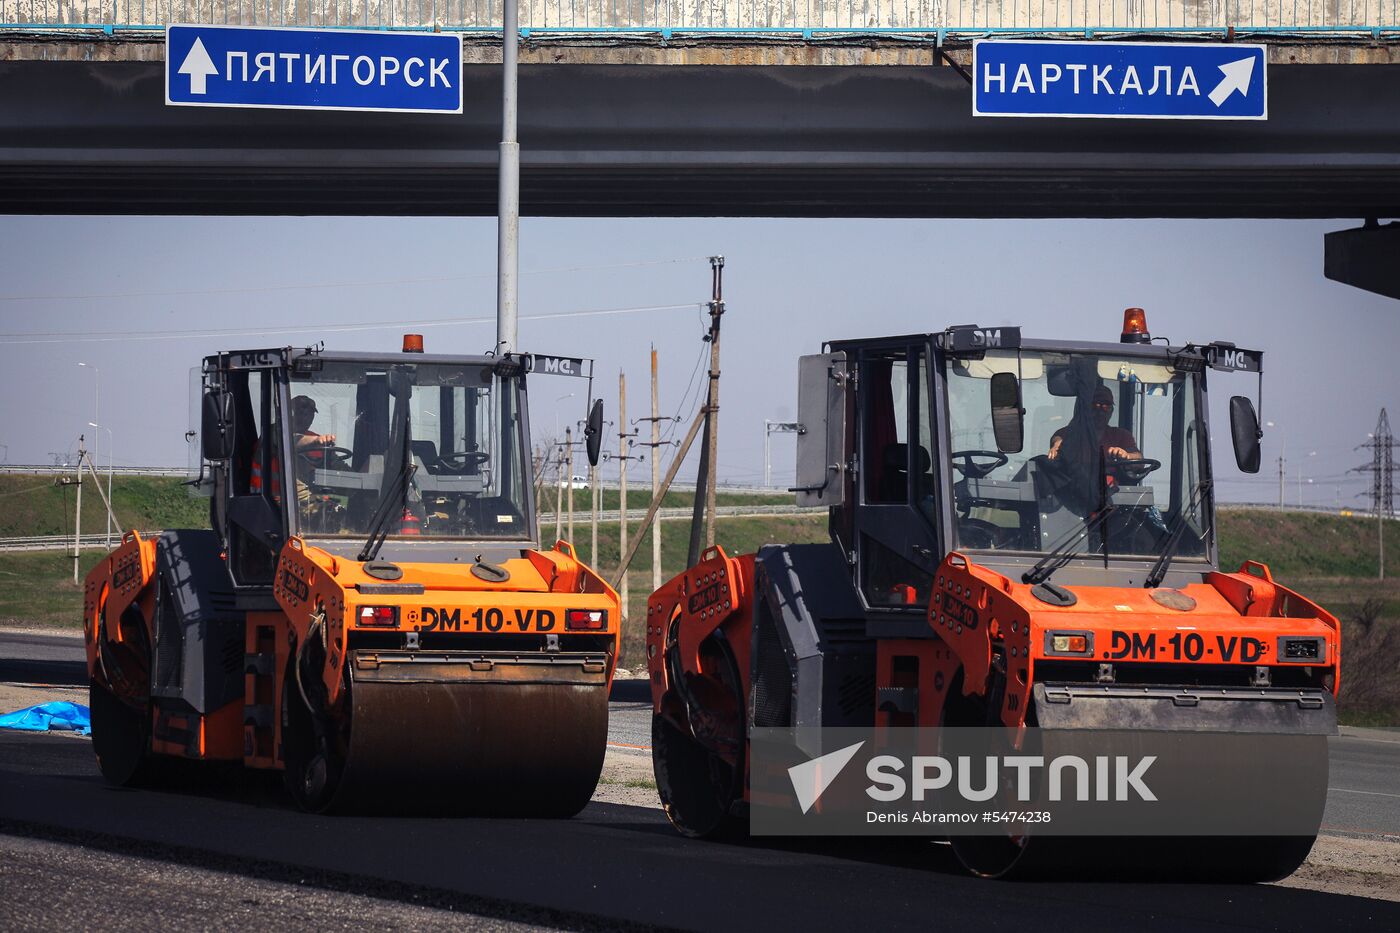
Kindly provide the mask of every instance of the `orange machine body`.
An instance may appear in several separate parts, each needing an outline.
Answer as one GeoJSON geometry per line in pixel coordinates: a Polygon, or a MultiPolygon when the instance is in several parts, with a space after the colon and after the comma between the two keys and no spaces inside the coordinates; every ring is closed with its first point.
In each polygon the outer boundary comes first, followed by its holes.
{"type": "MultiPolygon", "coordinates": [[[[1006,673],[997,717],[1009,728],[1025,726],[1031,691],[1041,671],[1064,677],[1068,665],[1084,667],[1084,680],[1092,682],[1099,665],[1113,665],[1121,675],[1151,667],[1156,680],[1192,682],[1191,669],[1234,667],[1270,671],[1274,681],[1318,686],[1335,695],[1339,685],[1340,643],[1338,619],[1317,605],[1274,581],[1265,566],[1249,561],[1236,573],[1212,573],[1201,583],[1174,590],[1168,602],[1192,608],[1170,608],[1154,599],[1152,590],[1117,587],[1074,587],[1078,602],[1069,608],[1047,605],[1031,594],[1032,587],[976,564],[959,552],[950,552],[939,569],[925,619],[935,637],[878,639],[872,703],[880,726],[938,726],[955,684],[963,695],[988,695],[994,670],[1006,673]],[[878,700],[885,690],[908,690],[918,699],[913,709],[901,710],[878,700]],[[1292,639],[1317,644],[1316,656],[1301,660],[1284,657],[1282,646],[1292,639]],[[1084,637],[1084,650],[1074,655],[1055,651],[1054,637],[1084,637]]],[[[742,734],[749,714],[744,703],[713,696],[687,710],[674,680],[685,677],[690,691],[701,691],[738,673],[737,698],[752,697],[750,657],[755,613],[755,554],[732,557],[715,547],[694,567],[666,583],[649,599],[646,638],[654,714],[663,717],[690,717],[692,730],[714,734],[742,734]],[[736,663],[732,667],[705,647],[720,632],[736,663]],[[694,723],[697,713],[709,720],[702,729],[694,723]]],[[[747,763],[736,754],[730,764],[747,763]]]]}
{"type": "MultiPolygon", "coordinates": [[[[156,624],[156,542],[129,531],[120,546],[89,572],[85,583],[84,632],[89,676],[124,700],[143,707],[149,719],[151,752],[182,758],[239,761],[252,768],[283,768],[281,703],[293,656],[308,637],[323,637],[313,627],[319,619],[324,628],[325,650],[322,678],[332,706],[340,700],[352,651],[363,638],[398,644],[434,636],[433,650],[452,650],[455,640],[470,637],[473,648],[489,652],[492,638],[523,634],[557,635],[564,643],[586,641],[590,649],[616,659],[621,635],[617,592],[576,557],[567,542],[503,563],[510,579],[498,584],[472,574],[473,563],[399,563],[402,579],[389,583],[366,574],[360,563],[334,556],[295,537],[288,541],[280,555],[274,594],[283,611],[247,612],[243,649],[244,695],[218,708],[202,712],[150,698],[150,659],[159,657],[156,624]],[[361,612],[382,606],[392,610],[393,625],[362,623],[361,612]],[[572,627],[569,611],[586,613],[590,629],[572,627]]],[[[605,675],[610,683],[614,665],[609,662],[605,675]]]]}

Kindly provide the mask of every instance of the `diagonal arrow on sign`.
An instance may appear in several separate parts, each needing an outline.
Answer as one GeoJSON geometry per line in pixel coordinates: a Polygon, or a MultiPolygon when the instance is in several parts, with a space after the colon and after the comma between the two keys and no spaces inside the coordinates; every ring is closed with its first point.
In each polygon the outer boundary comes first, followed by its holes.
{"type": "Polygon", "coordinates": [[[1220,107],[1231,94],[1237,91],[1243,96],[1247,96],[1255,60],[1253,56],[1218,66],[1224,77],[1208,96],[1216,107],[1220,107]]]}
{"type": "Polygon", "coordinates": [[[200,38],[196,38],[189,52],[177,72],[190,77],[190,94],[206,94],[206,78],[211,75],[218,76],[219,72],[208,53],[200,38]]]}

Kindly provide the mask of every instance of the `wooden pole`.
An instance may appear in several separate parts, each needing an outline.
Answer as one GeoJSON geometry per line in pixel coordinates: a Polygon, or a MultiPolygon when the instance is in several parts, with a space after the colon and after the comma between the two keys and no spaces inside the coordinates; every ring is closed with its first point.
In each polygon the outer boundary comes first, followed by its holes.
{"type": "Polygon", "coordinates": [[[704,410],[705,416],[705,439],[701,446],[692,513],[692,520],[686,566],[692,566],[698,562],[703,540],[706,547],[714,546],[715,484],[717,461],[719,352],[720,318],[724,310],[722,298],[722,272],[724,261],[723,256],[712,256],[712,298],[709,304],[711,322],[707,338],[711,345],[711,356],[704,410]]]}
{"type": "Polygon", "coordinates": [[[84,436],[80,435],[80,442],[76,470],[76,481],[77,485],[75,514],[73,568],[73,581],[75,585],[79,582],[79,577],[81,538],[80,532],[82,500],[82,465],[86,456],[84,436]]]}
{"type": "MultiPolygon", "coordinates": [[[[660,445],[658,375],[657,353],[653,344],[651,348],[651,471],[652,497],[654,502],[657,498],[660,485],[660,474],[659,451],[660,445]]],[[[661,521],[658,513],[651,530],[652,550],[652,592],[660,589],[663,577],[661,563],[661,521]]]]}
{"type": "MultiPolygon", "coordinates": [[[[620,557],[628,553],[627,504],[627,466],[630,459],[627,448],[628,435],[627,431],[625,373],[619,370],[619,455],[620,549],[620,557]]],[[[617,588],[621,599],[621,614],[625,622],[629,605],[629,590],[625,568],[619,572],[620,584],[617,588]]]]}
{"type": "Polygon", "coordinates": [[[706,442],[709,452],[706,486],[706,521],[705,540],[707,548],[714,546],[716,531],[717,440],[718,436],[719,398],[720,326],[724,308],[722,293],[722,277],[725,259],[721,256],[711,257],[713,273],[713,298],[709,307],[712,319],[711,362],[709,377],[709,400],[710,416],[708,422],[709,435],[706,442]]]}
{"type": "Polygon", "coordinates": [[[110,529],[115,525],[119,536],[122,534],[120,524],[115,515],[110,498],[110,475],[108,491],[104,492],[101,478],[96,471],[92,458],[88,457],[87,461],[88,473],[94,480],[94,485],[107,513],[108,527],[107,545],[110,549],[111,542],[110,529]]]}
{"type": "Polygon", "coordinates": [[[590,521],[591,529],[589,561],[595,568],[600,566],[598,551],[598,513],[600,505],[600,492],[598,488],[598,479],[596,465],[590,464],[589,472],[591,500],[591,512],[590,521]]]}
{"type": "Polygon", "coordinates": [[[555,537],[556,541],[562,538],[563,505],[562,501],[563,491],[563,480],[562,471],[563,451],[556,448],[557,452],[555,459],[557,477],[556,490],[556,526],[555,537]]]}
{"type": "Polygon", "coordinates": [[[568,540],[572,546],[574,542],[574,494],[573,469],[573,455],[571,427],[566,427],[565,431],[566,435],[565,447],[566,451],[566,471],[568,488],[567,495],[567,520],[568,540]]]}

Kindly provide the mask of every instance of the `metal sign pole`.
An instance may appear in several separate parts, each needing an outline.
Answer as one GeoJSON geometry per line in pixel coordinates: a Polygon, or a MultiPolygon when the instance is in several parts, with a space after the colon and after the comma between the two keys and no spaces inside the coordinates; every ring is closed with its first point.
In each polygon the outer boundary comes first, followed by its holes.
{"type": "Polygon", "coordinates": [[[502,55],[503,59],[502,138],[499,148],[498,255],[498,324],[496,352],[500,355],[516,351],[518,340],[518,244],[519,222],[519,146],[517,140],[517,108],[518,0],[505,0],[504,11],[502,55]]]}

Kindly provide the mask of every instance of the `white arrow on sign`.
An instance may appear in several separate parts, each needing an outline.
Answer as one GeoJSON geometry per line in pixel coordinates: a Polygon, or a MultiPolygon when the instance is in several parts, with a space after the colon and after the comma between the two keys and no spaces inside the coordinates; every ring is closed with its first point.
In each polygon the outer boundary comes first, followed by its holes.
{"type": "Polygon", "coordinates": [[[190,93],[200,95],[206,94],[206,78],[211,75],[217,76],[219,73],[200,38],[197,38],[177,72],[190,76],[190,93]]]}
{"type": "Polygon", "coordinates": [[[1220,107],[1231,94],[1237,91],[1243,96],[1247,96],[1254,64],[1254,56],[1218,66],[1225,76],[1217,86],[1210,92],[1209,97],[1215,106],[1220,107]]]}

